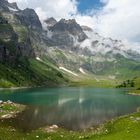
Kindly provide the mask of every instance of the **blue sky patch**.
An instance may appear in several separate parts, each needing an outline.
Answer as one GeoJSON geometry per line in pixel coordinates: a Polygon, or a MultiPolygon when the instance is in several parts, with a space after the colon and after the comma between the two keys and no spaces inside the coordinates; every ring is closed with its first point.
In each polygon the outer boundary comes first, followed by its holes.
{"type": "Polygon", "coordinates": [[[105,5],[99,1],[101,0],[78,0],[78,11],[81,13],[87,13],[85,12],[89,11],[93,9],[97,10],[103,7],[105,5]]]}

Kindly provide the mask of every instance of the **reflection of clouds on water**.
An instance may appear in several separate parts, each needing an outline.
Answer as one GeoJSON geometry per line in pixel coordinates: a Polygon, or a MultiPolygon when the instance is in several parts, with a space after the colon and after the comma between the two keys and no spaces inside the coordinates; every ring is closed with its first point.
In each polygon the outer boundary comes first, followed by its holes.
{"type": "Polygon", "coordinates": [[[35,129],[43,126],[56,124],[57,125],[61,127],[65,127],[65,128],[74,130],[83,129],[100,124],[105,121],[117,116],[118,116],[132,112],[136,110],[136,107],[140,105],[140,98],[137,98],[133,96],[126,95],[121,93],[117,93],[118,91],[109,90],[107,91],[112,93],[107,93],[105,94],[98,90],[96,94],[91,90],[86,91],[83,89],[79,89],[78,91],[69,93],[71,91],[68,91],[69,94],[66,93],[64,89],[60,92],[59,90],[57,94],[48,93],[47,97],[46,99],[42,93],[43,97],[37,99],[42,100],[43,104],[36,105],[34,106],[30,106],[21,114],[15,119],[17,126],[21,128],[26,130],[29,129],[35,129]]]}
{"type": "Polygon", "coordinates": [[[11,121],[15,122],[15,126],[20,128],[24,130],[30,130],[34,129],[48,125],[52,125],[55,124],[61,127],[64,127],[71,130],[75,130],[88,128],[99,124],[105,121],[114,117],[129,113],[135,111],[138,106],[140,106],[140,97],[123,94],[124,92],[123,90],[113,89],[103,89],[83,88],[58,88],[54,89],[28,90],[24,93],[20,94],[17,92],[13,94],[15,98],[10,95],[8,96],[13,98],[15,102],[21,102],[19,103],[30,104],[22,113],[18,114],[17,118],[16,118],[11,121]]]}
{"type": "Polygon", "coordinates": [[[60,94],[59,97],[59,102],[58,100],[60,106],[61,105],[62,105],[71,101],[76,100],[80,100],[77,102],[82,103],[86,98],[84,96],[84,90],[81,88],[80,87],[78,94],[73,94],[75,95],[71,94],[67,94],[63,93],[65,94],[60,94]]]}

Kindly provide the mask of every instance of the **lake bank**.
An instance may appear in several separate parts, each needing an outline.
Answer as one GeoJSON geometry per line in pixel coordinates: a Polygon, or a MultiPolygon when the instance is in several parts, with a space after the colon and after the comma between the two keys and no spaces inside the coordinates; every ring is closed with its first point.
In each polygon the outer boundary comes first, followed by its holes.
{"type": "Polygon", "coordinates": [[[4,101],[10,100],[16,103],[23,104],[29,106],[21,113],[20,113],[14,121],[17,122],[18,126],[20,125],[20,128],[26,129],[30,129],[35,128],[37,129],[43,126],[49,125],[53,125],[55,124],[62,128],[65,128],[69,130],[81,130],[89,128],[93,126],[96,126],[114,118],[124,115],[132,113],[136,111],[136,108],[140,106],[140,97],[127,95],[127,89],[122,89],[94,88],[82,87],[84,88],[76,87],[62,87],[60,88],[36,88],[17,90],[7,91],[0,91],[0,99],[4,101]],[[24,120],[23,123],[21,123],[21,120],[24,120]]]}
{"type": "Polygon", "coordinates": [[[133,90],[128,93],[128,94],[138,96],[140,96],[140,90],[133,90]]]}
{"type": "Polygon", "coordinates": [[[11,118],[15,117],[16,115],[17,114],[21,112],[25,109],[25,106],[24,105],[16,104],[9,100],[5,102],[4,102],[0,100],[0,119],[4,119],[11,118]]]}
{"type": "MultiPolygon", "coordinates": [[[[36,140],[34,139],[43,140],[72,140],[85,139],[94,140],[92,139],[101,140],[109,140],[111,139],[116,140],[120,139],[127,140],[133,140],[131,139],[139,140],[140,134],[140,112],[136,112],[131,114],[115,118],[95,128],[91,128],[81,131],[70,131],[60,128],[59,129],[56,125],[50,126],[41,127],[36,130],[33,130],[28,132],[24,132],[13,126],[11,122],[4,121],[0,121],[0,139],[7,140],[7,139],[12,140],[12,139],[17,140],[36,140]]],[[[17,112],[17,106],[19,112],[23,110],[22,105],[20,106],[16,104],[12,103],[3,103],[5,104],[4,106],[10,105],[10,107],[15,108],[11,111],[16,112],[17,112]],[[16,109],[15,107],[16,105],[16,109]]],[[[9,108],[7,111],[7,114],[9,114],[9,108]]],[[[5,117],[4,120],[6,119],[7,120],[5,117]]]]}
{"type": "Polygon", "coordinates": [[[12,87],[8,88],[0,88],[0,90],[16,90],[21,89],[25,89],[34,88],[32,87],[12,87]]]}

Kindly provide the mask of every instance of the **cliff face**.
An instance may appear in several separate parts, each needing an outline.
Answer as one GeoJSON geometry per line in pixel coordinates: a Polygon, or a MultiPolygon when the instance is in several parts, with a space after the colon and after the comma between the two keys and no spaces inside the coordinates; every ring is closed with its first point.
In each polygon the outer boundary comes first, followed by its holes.
{"type": "Polygon", "coordinates": [[[18,18],[22,25],[23,25],[29,28],[29,29],[42,30],[42,26],[39,19],[37,15],[33,9],[26,8],[25,10],[20,10],[15,13],[16,17],[18,18]]]}
{"type": "Polygon", "coordinates": [[[0,62],[4,62],[9,61],[11,62],[14,61],[17,55],[20,54],[18,46],[18,38],[11,25],[7,23],[9,22],[1,16],[0,17],[0,62]]]}
{"type": "Polygon", "coordinates": [[[21,10],[18,8],[16,3],[10,3],[6,0],[0,0],[0,87],[4,87],[37,86],[57,86],[60,84],[64,84],[67,80],[58,69],[54,66],[46,62],[47,63],[42,63],[41,59],[38,58],[46,54],[47,45],[53,42],[49,40],[46,35],[46,31],[44,31],[43,32],[41,23],[37,15],[33,9],[29,9],[21,10]]]}
{"type": "Polygon", "coordinates": [[[0,11],[3,12],[1,11],[6,11],[10,12],[10,9],[19,10],[19,9],[16,3],[15,2],[11,3],[10,3],[6,0],[0,0],[0,11]]]}
{"type": "Polygon", "coordinates": [[[0,61],[3,62],[14,62],[19,57],[29,57],[29,58],[34,56],[34,52],[32,47],[31,45],[30,38],[29,36],[25,36],[25,40],[24,38],[21,42],[21,35],[22,33],[22,36],[24,31],[17,26],[12,27],[10,23],[9,25],[7,18],[6,20],[3,16],[0,16],[0,61]],[[17,29],[21,31],[16,32],[17,29]]]}
{"type": "Polygon", "coordinates": [[[34,10],[30,9],[20,10],[17,5],[16,3],[7,3],[9,2],[5,0],[1,0],[0,3],[0,51],[0,61],[3,62],[13,62],[20,57],[24,57],[31,58],[35,57],[35,49],[33,45],[32,38],[34,38],[33,33],[33,32],[37,32],[37,33],[42,31],[42,26],[38,17],[34,10]]]}

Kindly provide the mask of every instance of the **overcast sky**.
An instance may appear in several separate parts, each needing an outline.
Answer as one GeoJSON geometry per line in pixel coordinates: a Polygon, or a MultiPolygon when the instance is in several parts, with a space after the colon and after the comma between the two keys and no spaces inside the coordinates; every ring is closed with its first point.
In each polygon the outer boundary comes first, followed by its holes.
{"type": "MultiPolygon", "coordinates": [[[[75,18],[79,24],[84,25],[90,26],[91,27],[100,33],[101,35],[114,38],[117,39],[126,40],[130,42],[137,43],[139,44],[140,42],[140,0],[9,0],[9,2],[17,2],[19,7],[23,9],[27,7],[35,9],[41,20],[43,20],[49,17],[53,17],[57,19],[58,20],[61,18],[75,18]]],[[[140,49],[139,45],[138,47],[137,45],[138,49],[140,49]]]]}

